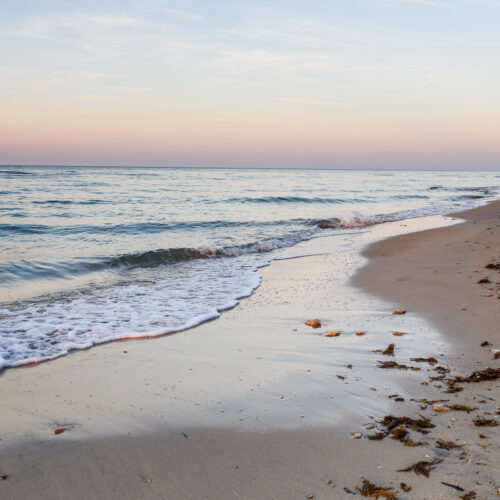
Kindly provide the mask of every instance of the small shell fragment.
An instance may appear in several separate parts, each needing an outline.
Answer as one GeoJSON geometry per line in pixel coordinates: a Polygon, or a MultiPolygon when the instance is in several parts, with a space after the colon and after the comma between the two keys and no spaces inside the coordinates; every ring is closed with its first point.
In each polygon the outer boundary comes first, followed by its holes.
{"type": "Polygon", "coordinates": [[[325,337],[337,337],[341,335],[341,332],[330,332],[326,334],[325,337]]]}
{"type": "Polygon", "coordinates": [[[441,412],[447,412],[451,411],[450,409],[442,407],[443,406],[434,405],[433,408],[434,411],[441,412]]]}
{"type": "Polygon", "coordinates": [[[309,320],[305,321],[305,324],[313,328],[319,328],[323,325],[321,325],[321,321],[318,319],[312,319],[314,320],[309,320]]]}

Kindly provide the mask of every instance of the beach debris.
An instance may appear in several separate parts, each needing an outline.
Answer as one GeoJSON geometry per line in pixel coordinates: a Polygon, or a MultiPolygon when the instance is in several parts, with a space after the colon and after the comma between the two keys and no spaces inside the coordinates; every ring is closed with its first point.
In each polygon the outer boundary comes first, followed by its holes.
{"type": "Polygon", "coordinates": [[[356,489],[362,496],[367,497],[378,499],[380,497],[386,498],[392,500],[397,500],[393,488],[388,488],[377,486],[367,480],[363,478],[362,483],[362,488],[356,487],[356,489]]]}
{"type": "Polygon", "coordinates": [[[442,407],[443,406],[434,405],[433,408],[434,411],[439,412],[447,412],[452,411],[448,408],[442,407]]]}
{"type": "Polygon", "coordinates": [[[182,434],[185,439],[189,439],[188,433],[187,435],[185,432],[182,432],[182,434]]]}
{"type": "Polygon", "coordinates": [[[394,355],[395,344],[393,343],[392,343],[388,345],[386,349],[382,351],[382,354],[385,355],[394,355]]]}
{"type": "Polygon", "coordinates": [[[498,426],[498,424],[496,420],[492,419],[480,418],[476,418],[478,419],[473,420],[474,425],[477,426],[481,426],[494,427],[498,426]]]}
{"type": "Polygon", "coordinates": [[[471,407],[461,404],[455,404],[453,405],[445,405],[452,410],[459,411],[464,411],[468,413],[469,413],[478,409],[479,408],[471,407]]]}
{"type": "Polygon", "coordinates": [[[391,314],[396,315],[402,315],[406,314],[406,310],[396,310],[391,314]]]}
{"type": "Polygon", "coordinates": [[[477,493],[474,491],[472,490],[467,493],[459,497],[462,500],[473,500],[477,498],[477,493]]]}
{"type": "Polygon", "coordinates": [[[500,270],[500,263],[490,263],[486,265],[485,268],[486,269],[500,270]]]}
{"type": "Polygon", "coordinates": [[[483,381],[488,381],[495,380],[500,378],[500,368],[494,368],[488,367],[487,369],[472,372],[469,376],[465,377],[460,377],[458,376],[454,378],[456,382],[465,383],[475,383],[483,381]]]}
{"type": "Polygon", "coordinates": [[[366,332],[364,331],[357,331],[355,332],[357,336],[362,336],[366,334],[366,332]]]}
{"type": "Polygon", "coordinates": [[[420,461],[406,468],[397,470],[397,472],[409,472],[413,471],[417,475],[421,475],[429,478],[430,471],[434,469],[436,465],[443,461],[441,460],[443,459],[435,458],[430,461],[420,461]]]}
{"type": "Polygon", "coordinates": [[[485,347],[492,346],[492,344],[488,341],[484,341],[481,343],[481,347],[485,347]]]}
{"type": "Polygon", "coordinates": [[[402,336],[406,334],[404,332],[394,331],[393,333],[392,331],[392,335],[397,336],[402,336]]]}
{"type": "Polygon", "coordinates": [[[418,362],[426,362],[433,365],[434,364],[438,363],[438,361],[437,359],[433,357],[426,358],[420,357],[416,357],[418,358],[411,358],[411,361],[418,362]]]}
{"type": "Polygon", "coordinates": [[[356,433],[352,436],[354,440],[355,439],[358,439],[362,438],[362,434],[360,433],[356,433]]]}
{"type": "Polygon", "coordinates": [[[337,331],[338,332],[329,332],[325,334],[325,337],[336,337],[341,335],[341,332],[337,331]]]}
{"type": "Polygon", "coordinates": [[[320,320],[318,319],[315,319],[311,320],[306,320],[304,323],[308,326],[312,327],[313,328],[320,328],[322,325],[320,320]]]}
{"type": "Polygon", "coordinates": [[[418,371],[420,370],[420,367],[416,367],[408,366],[403,364],[399,364],[395,361],[377,361],[378,363],[378,367],[384,369],[400,369],[418,371]]]}
{"type": "Polygon", "coordinates": [[[463,444],[457,444],[453,442],[449,441],[445,441],[441,439],[437,439],[436,442],[436,446],[437,448],[449,450],[463,447],[463,444]]]}
{"type": "Polygon", "coordinates": [[[489,284],[492,282],[487,278],[483,278],[477,281],[478,284],[489,284]]]}
{"type": "Polygon", "coordinates": [[[430,419],[422,416],[418,419],[414,419],[410,417],[398,417],[391,415],[387,415],[378,423],[381,425],[388,428],[386,429],[390,431],[398,426],[402,425],[412,430],[425,434],[429,432],[425,429],[433,428],[436,426],[432,423],[430,419]]]}
{"type": "Polygon", "coordinates": [[[383,432],[377,432],[377,433],[370,435],[369,435],[366,437],[370,440],[381,440],[385,438],[388,434],[389,433],[383,432]]]}
{"type": "Polygon", "coordinates": [[[427,405],[434,405],[435,403],[439,403],[448,402],[449,400],[450,399],[431,400],[425,399],[427,398],[417,399],[413,399],[412,397],[411,401],[416,402],[418,402],[427,405]]]}
{"type": "Polygon", "coordinates": [[[466,491],[461,487],[460,487],[458,483],[454,484],[452,484],[445,482],[442,481],[441,484],[442,484],[449,487],[453,488],[459,491],[466,491]]]}
{"type": "Polygon", "coordinates": [[[356,493],[348,488],[349,487],[345,487],[343,488],[345,492],[349,494],[356,495],[356,493]]]}
{"type": "Polygon", "coordinates": [[[403,482],[400,483],[400,487],[404,492],[408,492],[411,491],[412,487],[403,482]]]}

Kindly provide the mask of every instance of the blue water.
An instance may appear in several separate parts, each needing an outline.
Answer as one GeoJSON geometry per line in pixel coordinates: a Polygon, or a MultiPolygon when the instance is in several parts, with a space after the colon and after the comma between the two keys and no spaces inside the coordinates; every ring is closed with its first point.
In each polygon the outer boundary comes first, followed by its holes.
{"type": "Polygon", "coordinates": [[[59,167],[0,167],[0,368],[58,357],[72,350],[120,338],[160,335],[184,329],[219,315],[221,311],[237,304],[238,299],[251,293],[259,283],[258,267],[264,265],[291,246],[321,233],[362,227],[386,221],[463,209],[481,204],[496,195],[500,177],[497,173],[290,170],[255,170],[59,167]],[[320,229],[317,222],[326,218],[334,228],[320,229]]]}

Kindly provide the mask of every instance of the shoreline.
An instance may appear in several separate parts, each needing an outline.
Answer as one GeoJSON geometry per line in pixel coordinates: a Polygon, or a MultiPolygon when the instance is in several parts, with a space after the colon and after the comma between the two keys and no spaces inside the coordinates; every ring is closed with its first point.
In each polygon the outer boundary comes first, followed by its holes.
{"type": "MultiPolygon", "coordinates": [[[[433,349],[442,349],[444,359],[455,369],[439,338],[413,311],[420,310],[394,286],[389,270],[398,271],[397,266],[379,267],[400,257],[396,255],[378,257],[370,252],[389,253],[397,242],[425,240],[430,232],[445,246],[451,236],[475,225],[471,222],[425,231],[421,221],[399,221],[374,230],[381,239],[385,230],[395,234],[418,231],[373,243],[365,254],[372,259],[353,278],[357,287],[364,272],[375,272],[385,285],[363,284],[389,301],[384,303],[373,297],[358,297],[358,292],[334,281],[339,268],[346,276],[359,265],[346,254],[320,255],[277,261],[263,270],[263,283],[255,294],[217,320],[175,336],[136,341],[113,343],[56,360],[50,363],[2,375],[2,399],[21,392],[9,414],[0,415],[2,428],[25,433],[20,441],[0,444],[0,473],[10,476],[0,483],[0,491],[7,498],[35,498],[41,494],[53,498],[307,498],[348,498],[343,488],[355,489],[364,477],[380,485],[398,487],[403,480],[414,487],[410,493],[398,493],[398,498],[455,498],[454,492],[439,481],[471,483],[481,499],[496,494],[490,469],[459,458],[458,452],[438,450],[432,444],[411,448],[389,438],[377,442],[364,439],[370,433],[362,427],[388,413],[415,415],[426,410],[409,401],[410,397],[431,398],[441,393],[432,386],[421,386],[426,366],[419,373],[372,369],[375,359],[371,349],[394,341],[403,355],[434,354],[433,349]],[[174,404],[179,418],[174,422],[170,413],[159,428],[155,419],[140,413],[162,389],[173,394],[149,410],[159,412],[164,404],[174,404]],[[429,456],[445,458],[429,479],[394,471],[429,456]],[[303,320],[318,316],[325,321],[327,330],[343,324],[342,344],[333,339],[318,338],[315,332],[303,326],[303,320]],[[54,414],[69,418],[80,413],[80,427],[54,437],[53,426],[70,420],[54,421],[54,414]],[[399,303],[409,310],[408,315],[393,317],[388,306],[399,303]],[[180,374],[178,364],[170,369],[166,360],[174,362],[177,356],[190,363],[180,374]],[[126,378],[148,369],[152,373],[139,382],[126,378]],[[406,337],[393,338],[389,331],[402,328],[410,332],[406,337]],[[395,403],[387,397],[398,390],[407,401],[395,403]],[[194,404],[202,409],[202,420],[191,420],[194,404]],[[59,380],[76,374],[90,376],[88,384],[76,379],[59,380]],[[368,333],[359,338],[353,334],[359,323],[368,333]],[[109,392],[94,385],[99,378],[110,385],[109,392]],[[466,479],[473,470],[481,486],[466,479]],[[165,389],[152,380],[163,376],[165,389]],[[238,332],[238,338],[227,336],[226,329],[238,332]],[[345,361],[353,359],[354,369],[346,368],[345,361]],[[91,395],[85,406],[76,400],[91,395]],[[136,409],[130,410],[123,403],[132,401],[136,409]],[[109,396],[118,390],[126,393],[121,397],[109,396]],[[351,439],[359,431],[363,439],[351,439]],[[120,432],[105,437],[114,428],[120,432]],[[95,431],[103,427],[104,436],[95,431]],[[97,426],[90,421],[99,417],[97,426]],[[100,371],[92,379],[92,370],[100,371]],[[197,372],[189,379],[189,370],[197,372]]],[[[471,444],[464,448],[471,457],[498,463],[498,448],[482,448],[470,425],[473,415],[452,412],[457,421],[450,424],[451,413],[434,415],[432,437],[451,439],[456,434],[471,444]]],[[[497,366],[487,351],[463,333],[453,347],[469,354],[459,359],[459,369],[471,371],[479,366],[497,366]]],[[[498,202],[476,209],[483,213],[477,227],[496,216],[498,202]]],[[[465,387],[454,399],[469,403],[475,398],[478,387],[465,387]]],[[[334,242],[323,238],[301,245],[309,250],[322,249],[334,242]]],[[[486,382],[480,388],[494,397],[498,392],[498,383],[486,382]]],[[[495,413],[494,404],[489,400],[480,408],[495,413]]],[[[418,271],[421,289],[426,290],[425,277],[418,271]]],[[[422,250],[409,258],[405,253],[403,259],[420,258],[422,250]]],[[[484,433],[493,436],[494,428],[484,433]]]]}

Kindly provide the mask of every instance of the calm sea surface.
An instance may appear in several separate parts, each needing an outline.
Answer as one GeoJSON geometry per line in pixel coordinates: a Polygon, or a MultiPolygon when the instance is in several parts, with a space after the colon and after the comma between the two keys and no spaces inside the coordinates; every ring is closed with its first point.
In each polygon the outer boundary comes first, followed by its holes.
{"type": "Polygon", "coordinates": [[[116,339],[159,335],[184,329],[219,315],[257,287],[260,280],[257,269],[299,242],[323,233],[356,229],[381,222],[457,210],[482,204],[497,194],[500,178],[498,173],[289,170],[252,170],[42,167],[0,167],[0,368],[58,357],[72,350],[116,339]],[[318,221],[328,219],[332,228],[320,229],[318,221]]]}

